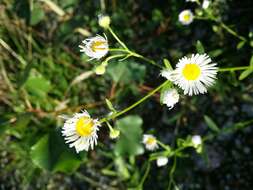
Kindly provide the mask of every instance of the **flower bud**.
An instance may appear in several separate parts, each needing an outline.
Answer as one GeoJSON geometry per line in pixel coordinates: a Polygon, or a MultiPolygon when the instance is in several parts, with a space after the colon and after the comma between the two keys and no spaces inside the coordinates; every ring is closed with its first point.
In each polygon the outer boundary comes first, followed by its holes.
{"type": "Polygon", "coordinates": [[[165,166],[168,162],[168,158],[163,156],[162,156],[158,157],[158,159],[156,161],[158,167],[160,167],[165,166]]]}
{"type": "Polygon", "coordinates": [[[99,15],[98,20],[99,26],[100,26],[105,29],[109,28],[110,24],[111,21],[109,16],[105,15],[99,15]]]}
{"type": "Polygon", "coordinates": [[[120,131],[115,129],[111,129],[110,132],[110,137],[111,139],[115,139],[120,135],[120,131]]]}
{"type": "Polygon", "coordinates": [[[104,74],[106,70],[106,66],[103,64],[100,65],[95,68],[95,73],[98,75],[103,75],[104,74]]]}
{"type": "Polygon", "coordinates": [[[201,136],[197,135],[194,135],[192,138],[192,143],[195,148],[196,148],[203,143],[202,142],[201,136]]]}

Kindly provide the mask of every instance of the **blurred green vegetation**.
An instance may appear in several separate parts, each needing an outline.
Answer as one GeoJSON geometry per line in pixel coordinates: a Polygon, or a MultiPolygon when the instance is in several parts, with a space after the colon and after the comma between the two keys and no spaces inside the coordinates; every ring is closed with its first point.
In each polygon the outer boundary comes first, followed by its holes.
{"type": "MultiPolygon", "coordinates": [[[[207,20],[195,20],[190,26],[182,26],[178,21],[178,14],[185,9],[201,11],[196,4],[177,0],[124,1],[86,0],[0,0],[0,135],[3,143],[0,149],[0,189],[136,189],[143,177],[149,162],[147,162],[149,154],[144,152],[141,142],[142,133],[152,133],[163,142],[176,147],[176,139],[198,134],[207,138],[202,154],[196,154],[193,149],[188,149],[178,161],[174,177],[179,189],[205,189],[248,190],[252,189],[253,162],[251,158],[253,145],[252,137],[253,101],[253,80],[250,72],[235,72],[219,73],[217,82],[206,95],[190,97],[182,97],[179,104],[172,110],[160,105],[158,94],[113,123],[122,133],[117,141],[110,140],[106,126],[100,129],[98,146],[92,152],[77,154],[65,144],[60,132],[63,122],[58,116],[62,114],[72,114],[86,108],[92,116],[101,118],[109,113],[105,99],[109,99],[118,111],[135,102],[164,80],[159,76],[160,70],[135,58],[110,63],[104,76],[96,76],[92,70],[100,61],[87,61],[90,59],[79,52],[78,45],[86,38],[93,35],[106,33],[111,47],[119,46],[110,34],[100,28],[97,22],[97,16],[103,12],[111,16],[112,28],[130,48],[143,55],[153,59],[158,64],[163,66],[163,59],[168,59],[174,67],[180,57],[191,53],[206,51],[220,67],[248,66],[252,62],[253,32],[253,1],[213,0],[210,6],[218,22],[207,20]],[[224,23],[245,38],[246,41],[237,38],[225,30],[220,23],[224,23]]],[[[153,163],[142,189],[167,189],[173,160],[169,160],[167,167],[159,168],[153,163]]]]}

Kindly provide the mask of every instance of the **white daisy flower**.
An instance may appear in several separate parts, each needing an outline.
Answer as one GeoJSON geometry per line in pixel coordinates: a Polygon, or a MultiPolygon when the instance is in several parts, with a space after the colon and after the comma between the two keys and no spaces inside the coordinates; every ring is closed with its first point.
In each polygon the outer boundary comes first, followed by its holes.
{"type": "Polygon", "coordinates": [[[174,106],[179,100],[179,95],[176,89],[170,89],[168,90],[164,92],[163,91],[162,103],[168,105],[166,106],[170,108],[168,109],[172,109],[174,106]]]}
{"type": "Polygon", "coordinates": [[[180,59],[176,66],[176,69],[172,72],[170,74],[169,78],[172,79],[173,83],[174,83],[184,90],[184,92],[185,96],[186,94],[190,95],[190,96],[199,94],[203,94],[207,92],[207,87],[209,87],[213,85],[215,81],[218,70],[217,64],[212,62],[211,58],[206,54],[192,54],[191,58],[184,57],[180,59]]]}
{"type": "Polygon", "coordinates": [[[199,147],[197,146],[201,145],[202,141],[201,136],[197,135],[193,135],[195,136],[192,136],[192,142],[194,147],[199,147]]]}
{"type": "Polygon", "coordinates": [[[87,111],[83,111],[82,113],[77,113],[71,118],[66,118],[66,120],[62,129],[62,135],[66,138],[64,138],[69,145],[71,147],[75,147],[77,153],[84,150],[87,151],[94,148],[94,147],[97,143],[97,137],[98,139],[97,133],[99,129],[100,124],[97,119],[92,119],[87,111]]]}
{"type": "Polygon", "coordinates": [[[80,49],[81,48],[80,52],[84,52],[85,54],[93,59],[99,59],[103,57],[107,54],[109,50],[108,43],[107,39],[99,35],[97,35],[97,36],[86,39],[81,42],[85,45],[79,45],[80,49]]]}
{"type": "Polygon", "coordinates": [[[156,138],[152,135],[144,134],[143,137],[143,142],[145,145],[146,149],[152,151],[158,148],[158,146],[156,138]]]}
{"type": "Polygon", "coordinates": [[[186,2],[197,2],[197,0],[186,0],[186,2]]]}
{"type": "Polygon", "coordinates": [[[157,158],[156,162],[158,167],[160,167],[165,166],[168,162],[168,158],[164,156],[161,156],[157,158]]]}
{"type": "Polygon", "coordinates": [[[194,16],[192,12],[190,11],[192,10],[183,10],[179,15],[179,22],[180,22],[184,25],[189,25],[193,20],[194,16]]]}
{"type": "Polygon", "coordinates": [[[100,25],[101,27],[106,29],[109,28],[111,20],[109,16],[105,15],[99,15],[98,18],[99,27],[100,25]]]}

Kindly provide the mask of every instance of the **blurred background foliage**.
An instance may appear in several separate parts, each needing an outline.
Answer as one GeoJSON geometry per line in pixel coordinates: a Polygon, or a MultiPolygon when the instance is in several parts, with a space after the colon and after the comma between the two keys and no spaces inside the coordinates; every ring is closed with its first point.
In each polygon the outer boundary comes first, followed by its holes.
{"type": "MultiPolygon", "coordinates": [[[[153,133],[163,142],[175,147],[176,138],[185,138],[189,135],[198,134],[202,136],[212,136],[211,140],[206,143],[202,154],[197,154],[191,149],[187,150],[187,155],[179,159],[174,178],[180,189],[212,189],[241,190],[252,189],[253,163],[252,159],[253,143],[252,139],[253,97],[253,80],[251,75],[239,81],[240,72],[219,73],[216,85],[205,95],[190,97],[182,97],[180,103],[172,110],[160,105],[158,94],[123,117],[114,122],[114,126],[121,130],[121,136],[117,141],[109,140],[107,127],[103,127],[99,134],[99,146],[93,151],[78,155],[64,143],[60,131],[63,121],[58,116],[62,114],[71,114],[86,108],[94,117],[103,117],[109,113],[104,98],[110,99],[117,110],[127,107],[162,82],[158,69],[133,58],[121,62],[117,61],[111,62],[104,76],[96,76],[92,69],[100,62],[90,62],[84,54],[79,53],[78,45],[87,37],[105,32],[98,27],[97,16],[102,13],[111,15],[112,27],[121,38],[131,49],[154,60],[162,66],[164,58],[169,59],[173,67],[182,56],[204,49],[220,67],[246,66],[250,64],[253,42],[253,1],[212,0],[211,7],[216,18],[229,26],[247,39],[247,42],[243,42],[225,31],[219,23],[208,20],[196,20],[189,26],[182,26],[178,21],[178,14],[185,9],[200,11],[196,4],[178,0],[128,0],[122,1],[110,0],[0,0],[0,134],[1,138],[0,157],[0,189],[136,189],[144,173],[148,156],[140,143],[143,133],[153,133]]],[[[171,164],[171,159],[166,167],[159,168],[153,163],[144,185],[143,189],[167,189],[171,164]]],[[[119,46],[105,30],[111,47],[119,46]]]]}

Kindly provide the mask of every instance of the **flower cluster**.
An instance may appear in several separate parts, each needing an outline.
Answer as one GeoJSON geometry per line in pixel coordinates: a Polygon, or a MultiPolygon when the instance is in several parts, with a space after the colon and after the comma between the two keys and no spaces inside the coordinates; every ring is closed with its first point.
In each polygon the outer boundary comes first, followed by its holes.
{"type": "MultiPolygon", "coordinates": [[[[218,70],[217,64],[212,62],[211,58],[206,54],[193,54],[189,57],[184,57],[180,59],[176,65],[175,69],[163,69],[161,72],[161,76],[165,77],[171,85],[161,93],[161,103],[166,105],[171,110],[179,101],[179,94],[176,86],[182,89],[185,95],[193,96],[194,95],[203,94],[207,92],[207,88],[214,84],[218,70]]],[[[66,118],[62,131],[62,135],[65,137],[66,143],[68,143],[70,147],[75,147],[77,153],[84,150],[87,151],[94,148],[97,142],[99,127],[101,126],[101,122],[97,119],[92,118],[86,110],[81,113],[76,113],[70,118],[66,118]]],[[[107,40],[106,36],[95,35],[97,36],[83,40],[81,45],[79,45],[80,51],[85,53],[89,58],[100,60],[108,54],[109,50],[108,40],[107,40]]],[[[99,16],[99,25],[105,29],[108,29],[123,47],[125,52],[131,52],[130,56],[135,54],[130,51],[118,38],[112,31],[110,27],[110,17],[106,16],[99,16]]],[[[145,134],[143,137],[143,142],[145,145],[146,149],[152,151],[158,148],[158,141],[154,136],[145,134]]],[[[189,24],[193,18],[193,14],[188,10],[184,10],[179,16],[182,23],[189,24]]],[[[110,138],[115,139],[120,135],[120,131],[115,129],[106,120],[105,121],[109,128],[110,132],[110,138]]],[[[97,74],[101,74],[105,73],[105,68],[107,65],[107,61],[103,61],[100,65],[96,67],[95,72],[97,74]]],[[[167,163],[165,158],[161,157],[157,162],[158,166],[161,166],[167,163]]],[[[193,139],[193,144],[200,143],[197,137],[193,139]]],[[[109,60],[114,57],[112,56],[105,59],[109,60]]],[[[117,111],[113,109],[115,113],[117,111]]]]}

